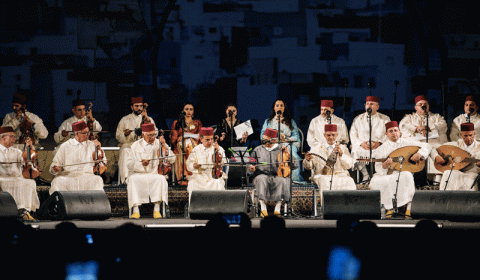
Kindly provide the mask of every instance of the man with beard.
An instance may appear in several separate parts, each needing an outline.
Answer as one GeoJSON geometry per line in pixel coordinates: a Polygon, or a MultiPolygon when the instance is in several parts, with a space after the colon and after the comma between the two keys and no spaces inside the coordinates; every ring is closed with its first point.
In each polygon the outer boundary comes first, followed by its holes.
{"type": "MultiPolygon", "coordinates": [[[[152,123],[155,126],[155,122],[154,122],[152,118],[148,116],[145,106],[144,107],[143,97],[131,97],[131,105],[132,113],[123,117],[120,121],[117,127],[116,134],[116,138],[119,143],[120,148],[121,146],[118,165],[119,177],[119,183],[125,183],[128,176],[128,169],[126,165],[125,154],[125,148],[129,148],[136,141],[142,139],[141,133],[135,133],[135,129],[141,129],[142,124],[152,123]]],[[[155,131],[157,128],[155,127],[155,131]]]]}

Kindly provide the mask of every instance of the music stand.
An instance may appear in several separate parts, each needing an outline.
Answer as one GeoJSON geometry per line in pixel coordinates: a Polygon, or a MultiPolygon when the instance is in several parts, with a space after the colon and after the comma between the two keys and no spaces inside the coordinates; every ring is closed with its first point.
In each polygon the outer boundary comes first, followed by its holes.
{"type": "Polygon", "coordinates": [[[228,177],[230,180],[232,174],[230,168],[230,166],[240,167],[241,171],[241,188],[244,189],[247,187],[248,183],[246,176],[246,170],[243,172],[247,165],[247,161],[246,163],[244,159],[246,157],[250,157],[250,149],[247,148],[249,147],[231,147],[229,149],[234,157],[235,161],[239,164],[233,164],[228,166],[228,177]]]}

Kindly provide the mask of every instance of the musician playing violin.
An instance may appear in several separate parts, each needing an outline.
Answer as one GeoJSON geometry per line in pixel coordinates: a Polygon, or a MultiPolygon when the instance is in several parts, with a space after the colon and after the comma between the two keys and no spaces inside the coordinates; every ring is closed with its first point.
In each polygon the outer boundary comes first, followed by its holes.
{"type": "MultiPolygon", "coordinates": [[[[25,220],[34,220],[30,212],[34,211],[39,208],[40,204],[36,189],[36,182],[32,179],[26,179],[22,176],[23,166],[25,163],[22,156],[22,151],[14,147],[15,141],[16,140],[15,131],[12,127],[6,126],[8,127],[0,127],[0,189],[11,194],[15,201],[21,218],[25,220]]],[[[32,140],[27,140],[27,147],[33,146],[32,140]]]]}
{"type": "Polygon", "coordinates": [[[397,193],[397,207],[406,206],[401,209],[406,216],[410,216],[411,203],[415,190],[415,184],[413,174],[409,171],[402,170],[402,171],[392,169],[393,160],[388,156],[394,151],[400,148],[408,146],[415,146],[421,148],[409,158],[405,155],[405,160],[416,162],[427,158],[432,148],[429,144],[407,139],[401,138],[401,134],[398,123],[394,120],[385,124],[386,136],[388,140],[375,150],[373,157],[378,159],[381,158],[387,158],[385,161],[376,163],[375,168],[376,172],[370,182],[370,189],[375,190],[380,190],[381,196],[381,202],[387,210],[387,217],[391,217],[393,213],[393,204],[392,199],[397,193]],[[398,185],[398,193],[397,190],[397,179],[399,180],[398,185]]]}
{"type": "Polygon", "coordinates": [[[30,112],[26,109],[28,99],[25,94],[21,93],[15,93],[12,99],[13,108],[14,112],[6,114],[3,120],[2,126],[9,126],[13,128],[15,132],[16,140],[14,147],[19,149],[23,151],[26,147],[24,143],[27,136],[33,139],[34,146],[32,146],[33,150],[39,143],[39,139],[46,139],[48,135],[48,131],[43,122],[41,118],[34,114],[30,112]]]}
{"type": "Polygon", "coordinates": [[[318,186],[320,195],[320,199],[322,202],[322,194],[323,190],[356,190],[356,184],[349,174],[348,169],[352,168],[355,162],[350,154],[346,145],[337,143],[338,136],[337,125],[335,124],[324,124],[324,136],[327,142],[319,144],[312,148],[311,151],[306,154],[303,163],[305,169],[309,170],[314,169],[312,179],[318,186]],[[313,153],[319,156],[314,156],[313,153]]]}
{"type": "Polygon", "coordinates": [[[153,123],[142,124],[142,139],[135,141],[130,148],[126,148],[126,163],[129,170],[129,174],[127,180],[127,184],[128,202],[129,208],[133,208],[132,214],[129,218],[140,218],[139,205],[152,202],[154,205],[153,218],[161,218],[160,205],[162,201],[168,206],[168,184],[165,175],[158,174],[158,166],[164,162],[164,159],[159,159],[159,157],[169,157],[165,159],[172,165],[175,161],[175,155],[167,144],[163,135],[157,138],[158,133],[153,123]],[[163,148],[163,152],[159,151],[163,148]]]}
{"type": "Polygon", "coordinates": [[[190,195],[193,190],[225,190],[225,179],[226,177],[224,173],[220,178],[214,178],[212,170],[215,166],[214,156],[215,152],[220,154],[222,159],[218,164],[222,165],[226,163],[225,153],[223,149],[214,138],[214,130],[210,127],[202,127],[200,130],[200,138],[201,144],[195,147],[192,151],[186,162],[187,170],[193,173],[189,180],[187,188],[190,195]]]}
{"type": "Polygon", "coordinates": [[[89,140],[90,132],[86,122],[80,121],[72,124],[72,128],[74,132],[75,137],[67,141],[59,146],[50,167],[50,173],[56,176],[51,183],[50,194],[56,191],[72,191],[95,190],[103,190],[104,184],[103,179],[99,176],[94,174],[94,168],[97,162],[93,158],[97,149],[98,160],[106,164],[106,159],[100,143],[97,139],[89,140]]]}
{"type": "MultiPolygon", "coordinates": [[[[290,178],[278,176],[279,163],[278,158],[280,153],[285,154],[289,156],[289,148],[276,143],[278,134],[276,129],[266,128],[262,138],[263,145],[256,147],[252,153],[252,154],[258,161],[257,165],[249,165],[249,173],[253,174],[253,184],[257,193],[261,210],[261,217],[266,217],[268,214],[266,202],[274,202],[276,203],[273,215],[279,216],[281,213],[281,205],[282,201],[287,203],[291,201],[290,184],[289,185],[290,178]]],[[[299,164],[294,159],[292,169],[296,168],[299,164]]]]}
{"type": "MultiPolygon", "coordinates": [[[[474,164],[471,164],[463,170],[452,170],[454,171],[447,170],[443,172],[439,188],[441,190],[478,190],[478,185],[476,184],[471,188],[480,171],[480,161],[478,161],[474,164]],[[448,179],[448,184],[446,183],[448,179]]],[[[475,128],[473,123],[464,123],[460,125],[460,134],[461,138],[459,140],[445,143],[444,145],[449,145],[457,147],[469,153],[473,159],[480,159],[480,142],[476,140],[475,128]]],[[[431,157],[436,162],[441,164],[445,163],[445,159],[440,155],[436,149],[432,149],[431,153],[431,157]]]]}

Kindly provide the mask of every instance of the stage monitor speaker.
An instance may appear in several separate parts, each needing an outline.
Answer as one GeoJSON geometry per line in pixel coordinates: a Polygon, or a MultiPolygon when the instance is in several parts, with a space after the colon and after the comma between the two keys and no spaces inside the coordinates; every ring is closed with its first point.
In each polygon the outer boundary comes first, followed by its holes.
{"type": "Polygon", "coordinates": [[[412,219],[435,219],[444,220],[467,221],[480,221],[480,192],[476,191],[446,191],[426,190],[424,191],[416,191],[412,201],[411,212],[412,219]]]}
{"type": "Polygon", "coordinates": [[[103,220],[108,219],[111,215],[111,206],[105,191],[56,191],[48,198],[40,208],[38,212],[37,217],[42,220],[69,220],[73,219],[90,220],[103,220]]]}
{"type": "Polygon", "coordinates": [[[346,191],[336,190],[325,190],[323,193],[323,215],[324,219],[338,219],[348,217],[346,218],[365,219],[381,219],[381,213],[380,190],[351,190],[346,191]]]}
{"type": "Polygon", "coordinates": [[[0,218],[19,218],[17,206],[15,201],[11,194],[7,192],[0,191],[0,218]]]}
{"type": "Polygon", "coordinates": [[[219,191],[192,191],[190,198],[189,215],[191,219],[210,219],[219,213],[226,215],[235,215],[243,213],[253,219],[254,212],[252,209],[251,196],[247,190],[221,190],[219,191]]]}

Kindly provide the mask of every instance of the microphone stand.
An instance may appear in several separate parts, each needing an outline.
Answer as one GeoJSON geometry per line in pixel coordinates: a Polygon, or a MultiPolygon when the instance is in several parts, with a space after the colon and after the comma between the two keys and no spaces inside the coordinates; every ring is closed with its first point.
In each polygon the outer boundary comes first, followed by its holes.
{"type": "Polygon", "coordinates": [[[396,107],[397,91],[397,86],[399,85],[399,81],[397,80],[395,80],[394,83],[395,87],[394,96],[393,108],[392,110],[391,119],[393,120],[396,118],[394,118],[396,107]]]}
{"type": "MultiPolygon", "coordinates": [[[[241,160],[241,165],[242,169],[246,166],[246,164],[244,160],[244,157],[246,153],[251,151],[253,149],[251,148],[249,149],[244,151],[243,153],[240,151],[235,151],[230,148],[228,150],[233,154],[231,155],[235,154],[239,155],[239,156],[241,160]]],[[[242,174],[241,180],[242,184],[242,189],[245,189],[247,185],[245,174],[242,170],[241,175],[242,174]]]]}
{"type": "MultiPolygon", "coordinates": [[[[429,114],[425,105],[424,107],[423,105],[422,109],[425,113],[426,119],[426,142],[428,145],[429,141],[429,114]]],[[[430,185],[428,179],[429,163],[427,158],[426,163],[426,183],[428,186],[430,185]]]]}
{"type": "Polygon", "coordinates": [[[369,160],[370,158],[369,165],[369,182],[372,178],[373,176],[373,172],[372,155],[372,125],[371,108],[368,108],[367,110],[368,114],[369,126],[369,160]]]}
{"type": "Polygon", "coordinates": [[[233,117],[233,112],[229,110],[228,114],[230,118],[230,123],[231,127],[230,128],[231,132],[230,139],[231,137],[230,142],[230,147],[233,147],[234,130],[233,117]]]}
{"type": "Polygon", "coordinates": [[[405,159],[403,156],[399,156],[398,159],[398,161],[400,164],[399,174],[396,181],[396,189],[393,199],[392,197],[393,211],[393,217],[397,217],[398,215],[398,209],[397,202],[398,204],[397,198],[399,182],[400,177],[402,170],[402,166],[405,159]]]}
{"type": "Polygon", "coordinates": [[[176,182],[182,182],[187,181],[185,174],[185,141],[184,132],[186,127],[185,116],[184,112],[181,113],[179,119],[181,123],[182,133],[182,169],[181,167],[182,173],[181,178],[176,182]]]}
{"type": "MultiPolygon", "coordinates": [[[[444,191],[446,190],[450,177],[454,167],[455,167],[455,165],[456,161],[453,161],[452,167],[450,171],[449,176],[448,176],[445,184],[444,191]]],[[[472,187],[473,189],[473,186],[472,187]]]]}

